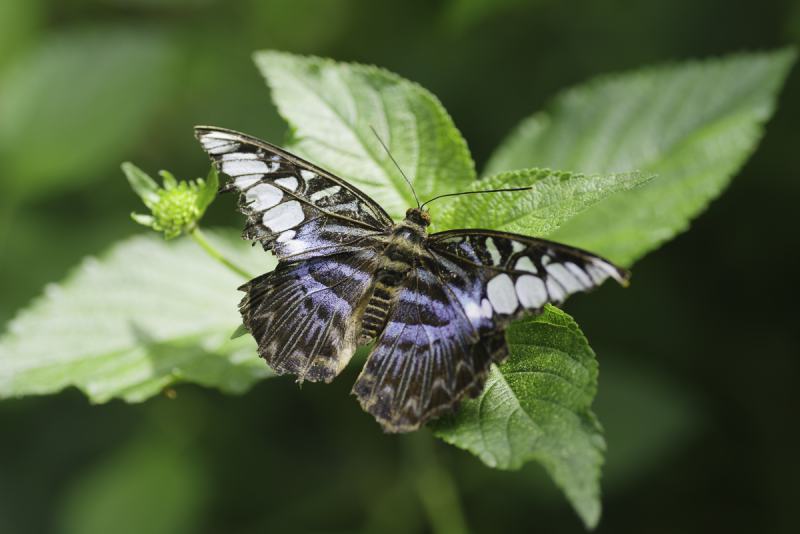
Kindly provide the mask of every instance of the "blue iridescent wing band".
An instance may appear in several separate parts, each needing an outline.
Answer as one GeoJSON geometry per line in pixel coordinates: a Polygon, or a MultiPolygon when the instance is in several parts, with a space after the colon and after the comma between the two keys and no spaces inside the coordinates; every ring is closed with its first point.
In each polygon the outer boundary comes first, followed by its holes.
{"type": "Polygon", "coordinates": [[[275,271],[262,275],[241,287],[247,293],[240,305],[244,323],[257,342],[259,353],[277,374],[295,374],[299,383],[304,380],[330,382],[346,365],[355,351],[360,325],[352,316],[358,315],[356,308],[370,290],[377,253],[373,248],[365,247],[354,253],[344,253],[289,263],[281,262],[275,271]]]}
{"type": "Polygon", "coordinates": [[[406,432],[415,430],[428,420],[456,407],[459,400],[465,396],[475,396],[481,391],[491,363],[503,359],[507,352],[502,333],[481,334],[468,320],[455,295],[437,273],[438,267],[421,257],[420,262],[407,277],[390,313],[389,319],[353,389],[363,409],[373,415],[386,432],[406,432]]]}

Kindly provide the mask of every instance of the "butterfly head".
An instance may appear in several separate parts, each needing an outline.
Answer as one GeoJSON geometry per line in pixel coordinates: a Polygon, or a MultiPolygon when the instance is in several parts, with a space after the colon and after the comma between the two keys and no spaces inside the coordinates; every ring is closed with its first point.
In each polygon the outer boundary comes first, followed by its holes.
{"type": "Polygon", "coordinates": [[[406,220],[413,223],[418,225],[424,228],[430,225],[431,221],[429,213],[425,210],[420,208],[412,208],[407,210],[406,215],[406,220]]]}

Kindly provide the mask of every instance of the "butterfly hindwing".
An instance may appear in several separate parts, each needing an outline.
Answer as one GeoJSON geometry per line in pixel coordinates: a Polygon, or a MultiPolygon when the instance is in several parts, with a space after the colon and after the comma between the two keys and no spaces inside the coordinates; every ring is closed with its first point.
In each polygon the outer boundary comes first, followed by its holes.
{"type": "Polygon", "coordinates": [[[386,325],[378,339],[353,389],[363,408],[374,416],[387,432],[405,432],[414,430],[431,418],[454,408],[465,395],[475,396],[481,391],[491,363],[505,357],[505,342],[502,335],[481,333],[469,322],[455,297],[430,263],[431,258],[419,258],[420,263],[409,273],[397,295],[386,325]]]}
{"type": "Polygon", "coordinates": [[[250,281],[241,288],[246,294],[240,305],[244,323],[258,344],[258,352],[278,374],[295,374],[301,380],[330,382],[345,366],[355,351],[359,325],[353,318],[358,315],[358,308],[371,285],[377,253],[368,246],[355,253],[339,254],[290,263],[281,262],[276,270],[250,281]]]}
{"type": "Polygon", "coordinates": [[[249,218],[244,235],[248,239],[260,241],[265,249],[272,249],[278,258],[295,260],[341,252],[343,247],[358,245],[365,236],[387,231],[393,222],[382,208],[361,191],[320,168],[268,143],[234,131],[211,127],[196,127],[196,136],[218,170],[232,178],[221,190],[237,190],[240,194],[239,208],[249,218]]]}

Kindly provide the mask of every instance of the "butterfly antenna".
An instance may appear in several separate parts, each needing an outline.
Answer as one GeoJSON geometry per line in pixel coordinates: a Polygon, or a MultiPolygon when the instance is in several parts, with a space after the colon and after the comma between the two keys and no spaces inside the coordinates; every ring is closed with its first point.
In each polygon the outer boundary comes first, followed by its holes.
{"type": "Polygon", "coordinates": [[[387,146],[378,134],[376,130],[370,124],[370,128],[375,136],[378,140],[400,173],[406,181],[410,187],[413,195],[415,199],[418,210],[421,206],[419,200],[415,191],[412,183],[409,179],[405,174],[402,169],[389,150],[387,146]]]}
{"type": "Polygon", "coordinates": [[[508,188],[485,190],[471,191],[451,193],[444,194],[436,196],[424,202],[420,207],[421,208],[430,203],[436,200],[446,197],[474,194],[476,194],[506,192],[525,191],[533,189],[532,185],[526,187],[508,188]]]}

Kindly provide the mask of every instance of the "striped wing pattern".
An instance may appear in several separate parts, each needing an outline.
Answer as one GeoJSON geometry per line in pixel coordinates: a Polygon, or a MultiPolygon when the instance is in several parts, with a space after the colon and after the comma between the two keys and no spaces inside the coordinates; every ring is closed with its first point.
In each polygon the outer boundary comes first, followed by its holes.
{"type": "Polygon", "coordinates": [[[209,127],[196,127],[196,136],[218,170],[232,178],[221,190],[234,190],[240,193],[239,208],[248,218],[244,238],[261,242],[265,249],[274,251],[279,260],[286,259],[296,260],[342,252],[344,246],[354,250],[363,245],[364,237],[387,232],[393,223],[385,211],[365,194],[349,184],[312,164],[263,141],[234,131],[209,127]]]}
{"type": "Polygon", "coordinates": [[[540,313],[546,303],[560,304],[573,293],[589,291],[611,278],[626,286],[629,273],[598,256],[580,249],[541,239],[503,232],[470,229],[449,231],[431,235],[428,241],[429,249],[441,264],[443,272],[450,272],[452,289],[459,294],[459,300],[473,324],[480,329],[494,329],[527,312],[540,313]]]}
{"type": "Polygon", "coordinates": [[[278,374],[296,374],[299,381],[331,381],[354,353],[358,331],[358,305],[371,286],[381,236],[386,234],[393,222],[383,209],[362,192],[320,168],[261,140],[234,131],[210,127],[196,127],[195,134],[217,169],[232,178],[221,190],[239,192],[239,208],[248,218],[243,237],[261,242],[265,250],[272,250],[280,261],[276,270],[252,280],[240,288],[246,293],[239,306],[245,325],[257,341],[259,353],[278,374]]]}
{"type": "Polygon", "coordinates": [[[388,322],[353,389],[365,410],[371,413],[387,431],[398,432],[414,430],[438,414],[454,409],[462,398],[477,396],[482,390],[492,362],[501,362],[508,354],[503,331],[510,321],[526,313],[539,313],[546,303],[560,303],[571,294],[592,289],[610,277],[624,283],[628,274],[600,257],[581,250],[551,242],[508,233],[474,230],[436,233],[428,239],[428,256],[418,258],[419,264],[407,279],[389,316],[388,322]]]}
{"type": "Polygon", "coordinates": [[[388,433],[413,431],[438,414],[454,409],[462,399],[480,394],[492,362],[501,362],[508,352],[503,332],[510,322],[526,313],[539,313],[547,303],[560,304],[573,293],[591,290],[610,277],[626,285],[628,273],[594,254],[550,241],[490,230],[454,230],[431,235],[409,215],[398,225],[367,195],[326,171],[268,143],[234,131],[208,127],[196,127],[196,136],[218,170],[232,178],[221,190],[239,192],[239,209],[248,217],[244,237],[261,243],[265,250],[272,250],[280,262],[275,270],[245,283],[240,309],[245,325],[258,343],[258,352],[278,374],[295,374],[299,380],[330,382],[347,364],[360,342],[376,341],[352,392],[388,433]]]}
{"type": "Polygon", "coordinates": [[[259,353],[277,374],[295,374],[298,380],[330,382],[346,365],[355,351],[360,327],[354,316],[358,315],[357,307],[372,286],[372,274],[378,253],[368,247],[354,253],[338,254],[290,263],[281,262],[276,269],[249,282],[240,288],[247,293],[240,305],[245,327],[250,331],[258,344],[259,353]]]}
{"type": "Polygon", "coordinates": [[[431,418],[454,408],[464,395],[474,396],[480,393],[492,361],[501,361],[506,355],[507,351],[503,333],[482,333],[469,322],[457,296],[440,277],[439,268],[431,258],[420,258],[421,263],[408,275],[389,315],[389,319],[353,389],[363,408],[374,416],[387,432],[405,432],[414,430],[431,418]]]}

